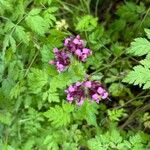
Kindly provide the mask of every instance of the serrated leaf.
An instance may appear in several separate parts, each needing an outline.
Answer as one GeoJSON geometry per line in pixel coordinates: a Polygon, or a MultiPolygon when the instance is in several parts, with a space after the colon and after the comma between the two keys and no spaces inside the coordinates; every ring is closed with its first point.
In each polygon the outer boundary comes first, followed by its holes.
{"type": "Polygon", "coordinates": [[[49,120],[50,121],[51,121],[53,126],[57,128],[58,127],[60,127],[65,126],[69,124],[71,120],[71,111],[72,113],[74,109],[73,105],[72,105],[68,103],[64,104],[62,104],[62,107],[58,105],[54,106],[56,107],[51,107],[48,111],[44,113],[44,116],[48,118],[49,120]]]}
{"type": "Polygon", "coordinates": [[[4,38],[3,45],[3,50],[4,52],[9,45],[10,37],[10,35],[9,34],[6,34],[4,38]]]}
{"type": "Polygon", "coordinates": [[[96,117],[97,112],[98,114],[97,108],[98,110],[98,106],[95,102],[91,103],[87,100],[82,104],[84,105],[80,106],[80,109],[79,107],[75,115],[75,118],[81,120],[86,120],[88,124],[88,125],[92,125],[97,126],[96,117]]]}
{"type": "Polygon", "coordinates": [[[21,82],[19,82],[11,89],[10,94],[11,99],[16,98],[21,94],[19,93],[22,93],[26,88],[22,85],[25,83],[21,82]]]}
{"type": "Polygon", "coordinates": [[[37,93],[41,91],[44,85],[46,85],[48,82],[48,77],[47,73],[43,70],[32,68],[30,73],[28,75],[28,80],[29,88],[31,92],[36,94],[37,93]]]}
{"type": "Polygon", "coordinates": [[[139,65],[137,67],[136,65],[133,69],[133,71],[129,72],[129,73],[125,78],[123,81],[124,82],[126,82],[130,84],[139,85],[141,87],[143,84],[143,89],[147,89],[150,88],[150,69],[145,66],[146,67],[139,65]]]}
{"type": "Polygon", "coordinates": [[[59,102],[60,101],[59,96],[59,94],[57,93],[53,93],[49,92],[48,95],[48,100],[50,103],[53,102],[59,102]]]}
{"type": "Polygon", "coordinates": [[[41,9],[39,8],[35,8],[31,10],[28,15],[32,16],[37,15],[41,12],[41,9]]]}
{"type": "Polygon", "coordinates": [[[143,38],[137,38],[133,40],[135,41],[133,43],[132,41],[130,48],[128,49],[128,53],[133,55],[134,56],[142,56],[146,54],[150,53],[150,43],[147,39],[143,38]]]}
{"type": "Polygon", "coordinates": [[[145,31],[148,38],[150,39],[150,29],[146,29],[143,31],[145,31]]]}
{"type": "Polygon", "coordinates": [[[40,35],[44,35],[44,34],[48,29],[48,25],[46,21],[39,15],[40,11],[40,9],[35,9],[31,10],[29,14],[26,18],[25,20],[28,26],[35,32],[40,35]]]}
{"type": "Polygon", "coordinates": [[[24,43],[28,45],[29,43],[29,39],[25,31],[24,27],[20,26],[17,25],[15,30],[15,34],[19,41],[24,43]]]}
{"type": "Polygon", "coordinates": [[[150,68],[150,59],[148,58],[145,59],[139,62],[142,64],[142,65],[148,68],[150,68]]]}
{"type": "Polygon", "coordinates": [[[60,73],[62,74],[58,74],[58,75],[53,77],[50,82],[50,92],[56,92],[58,88],[59,89],[63,89],[70,83],[71,83],[70,77],[69,74],[65,73],[60,73]]]}
{"type": "Polygon", "coordinates": [[[40,50],[40,51],[42,58],[41,57],[42,62],[43,62],[48,64],[49,60],[50,60],[53,58],[53,54],[51,50],[47,45],[43,45],[43,46],[40,50]]]}
{"type": "Polygon", "coordinates": [[[84,31],[91,31],[96,28],[97,24],[97,22],[98,18],[94,18],[94,17],[90,15],[85,15],[87,16],[83,16],[83,17],[79,19],[79,21],[76,26],[76,30],[83,32],[84,31]]]}
{"type": "Polygon", "coordinates": [[[12,36],[9,36],[9,39],[12,50],[15,54],[16,51],[16,42],[12,36]]]}
{"type": "Polygon", "coordinates": [[[6,125],[10,125],[11,121],[11,117],[12,117],[10,113],[9,112],[5,113],[0,112],[0,122],[6,125]]]}
{"type": "Polygon", "coordinates": [[[108,110],[107,112],[110,120],[113,121],[119,121],[119,118],[123,116],[125,111],[124,109],[115,109],[111,110],[108,110]]]}

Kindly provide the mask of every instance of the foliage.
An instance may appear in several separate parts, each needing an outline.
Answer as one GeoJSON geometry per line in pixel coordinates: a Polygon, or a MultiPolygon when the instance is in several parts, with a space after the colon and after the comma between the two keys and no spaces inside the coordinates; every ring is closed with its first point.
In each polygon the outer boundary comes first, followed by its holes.
{"type": "Polygon", "coordinates": [[[52,125],[56,126],[54,127],[59,127],[69,124],[71,119],[71,112],[75,111],[74,110],[74,107],[72,105],[68,104],[62,104],[62,107],[61,107],[57,105],[56,104],[55,108],[51,108],[46,112],[43,114],[48,118],[49,118],[50,121],[52,121],[52,125]]]}
{"type": "Polygon", "coordinates": [[[150,149],[149,133],[150,123],[149,105],[150,71],[150,12],[148,7],[150,4],[150,0],[133,1],[135,0],[119,1],[113,1],[95,0],[91,1],[79,0],[15,0],[0,0],[0,150],[67,150],[76,150],[83,149],[98,150],[116,149],[120,150],[137,149],[146,150],[150,149]],[[76,58],[70,56],[70,64],[63,73],[58,73],[55,67],[48,62],[54,59],[53,48],[57,47],[61,51],[63,47],[63,41],[70,35],[74,36],[79,35],[83,41],[83,45],[89,48],[93,52],[83,63],[79,62],[76,58]],[[72,84],[86,80],[87,79],[100,82],[109,93],[109,98],[98,103],[92,102],[88,96],[82,106],[77,106],[72,103],[68,103],[66,99],[65,89],[72,84]]]}
{"type": "Polygon", "coordinates": [[[147,145],[144,144],[147,142],[145,139],[143,139],[141,134],[139,133],[135,135],[129,136],[130,135],[126,135],[126,137],[122,136],[121,135],[117,130],[111,130],[109,131],[104,134],[98,135],[94,138],[89,140],[88,143],[89,147],[91,150],[95,150],[99,149],[100,150],[104,149],[108,150],[108,149],[125,150],[131,149],[138,150],[139,148],[142,149],[148,149],[147,145]]]}
{"type": "MultiPolygon", "coordinates": [[[[129,72],[129,73],[124,80],[126,82],[131,83],[129,84],[139,85],[140,87],[143,86],[143,89],[147,89],[150,88],[150,71],[149,67],[150,61],[149,57],[150,49],[150,42],[145,38],[136,38],[134,42],[131,43],[131,47],[129,48],[128,53],[134,56],[140,56],[147,55],[146,58],[140,61],[140,65],[135,66],[133,69],[133,71],[129,72]]],[[[148,37],[149,33],[148,30],[149,29],[145,30],[147,34],[148,37]]]]}

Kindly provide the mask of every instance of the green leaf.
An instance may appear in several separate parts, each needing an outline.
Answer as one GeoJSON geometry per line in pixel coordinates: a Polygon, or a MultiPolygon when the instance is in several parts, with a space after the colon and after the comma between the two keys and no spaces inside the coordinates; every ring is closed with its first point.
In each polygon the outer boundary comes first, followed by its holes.
{"type": "Polygon", "coordinates": [[[24,43],[28,45],[29,43],[29,39],[25,31],[24,27],[20,26],[17,25],[15,31],[15,35],[18,39],[19,41],[24,43]]]}
{"type": "Polygon", "coordinates": [[[140,61],[141,64],[146,67],[150,69],[150,58],[146,58],[146,59],[140,61]]]}
{"type": "MultiPolygon", "coordinates": [[[[112,83],[109,88],[109,93],[113,96],[115,97],[118,97],[124,95],[125,93],[124,93],[124,88],[125,88],[124,85],[120,83],[112,83]]],[[[113,79],[113,78],[110,78],[113,79]]],[[[112,76],[111,76],[112,77],[112,76]]],[[[105,81],[106,82],[106,81],[105,81]]]]}
{"type": "Polygon", "coordinates": [[[47,136],[44,141],[44,144],[47,145],[47,150],[58,150],[59,148],[59,146],[57,142],[58,139],[55,138],[59,138],[59,135],[57,133],[53,133],[53,134],[47,136]]]}
{"type": "Polygon", "coordinates": [[[123,80],[123,82],[126,82],[130,84],[139,85],[141,87],[143,84],[143,89],[147,89],[150,88],[150,69],[145,66],[137,65],[139,66],[135,66],[133,69],[133,71],[129,72],[129,73],[123,80]]]}
{"type": "Polygon", "coordinates": [[[146,29],[143,31],[145,31],[148,38],[150,39],[150,29],[146,29]]]}
{"type": "Polygon", "coordinates": [[[21,82],[19,82],[11,89],[10,94],[11,99],[16,98],[23,92],[25,91],[26,87],[23,85],[24,83],[20,81],[21,82]]]}
{"type": "Polygon", "coordinates": [[[33,9],[29,12],[29,14],[26,18],[25,20],[28,26],[36,33],[40,35],[44,35],[44,34],[48,29],[48,25],[46,21],[45,22],[44,18],[42,18],[39,14],[41,10],[39,9],[35,9],[37,8],[33,9]]]}
{"type": "Polygon", "coordinates": [[[43,46],[40,50],[41,55],[42,59],[41,57],[42,62],[47,63],[47,65],[49,61],[53,58],[53,54],[52,51],[48,45],[43,45],[43,46]]]}
{"type": "Polygon", "coordinates": [[[88,146],[90,150],[102,150],[117,149],[117,145],[121,143],[123,139],[122,138],[119,132],[120,131],[118,131],[114,129],[111,129],[113,130],[109,130],[108,132],[102,134],[102,133],[89,140],[88,141],[88,146]]]}
{"type": "Polygon", "coordinates": [[[56,107],[51,107],[48,111],[44,113],[44,116],[48,118],[49,120],[50,121],[51,121],[53,126],[57,128],[58,127],[60,127],[65,126],[69,124],[71,120],[71,115],[72,117],[71,112],[75,111],[74,110],[74,106],[68,103],[64,103],[63,102],[62,107],[58,105],[54,106],[56,107]]]}
{"type": "Polygon", "coordinates": [[[11,123],[11,119],[12,121],[11,117],[12,117],[10,113],[8,112],[6,113],[0,112],[0,122],[6,125],[10,125],[11,123]]]}
{"type": "Polygon", "coordinates": [[[10,44],[13,52],[15,53],[16,51],[16,42],[12,36],[9,36],[10,44]]]}
{"type": "Polygon", "coordinates": [[[28,80],[29,90],[33,93],[37,94],[37,93],[41,92],[41,91],[44,85],[45,86],[48,82],[48,77],[47,73],[43,70],[38,69],[34,68],[32,68],[30,73],[28,75],[28,80]]]}
{"type": "Polygon", "coordinates": [[[86,100],[81,107],[79,107],[76,113],[75,115],[74,113],[75,118],[81,120],[86,120],[88,124],[88,125],[92,125],[97,126],[96,118],[96,114],[98,114],[98,110],[97,112],[98,106],[95,102],[91,103],[87,100],[86,100]]]}
{"type": "Polygon", "coordinates": [[[73,78],[71,79],[73,83],[74,82],[75,82],[79,80],[83,80],[85,76],[85,69],[82,63],[78,62],[77,60],[73,59],[71,62],[71,63],[68,69],[68,74],[71,74],[73,78]]]}
{"type": "MultiPolygon", "coordinates": [[[[88,142],[88,146],[90,150],[103,150],[102,143],[101,142],[101,138],[97,136],[94,138],[89,140],[88,142]]],[[[105,146],[106,146],[106,145],[105,144],[105,146]]]]}
{"type": "Polygon", "coordinates": [[[4,52],[9,45],[10,37],[10,35],[9,34],[6,34],[4,38],[3,45],[3,50],[4,52]]]}
{"type": "Polygon", "coordinates": [[[71,78],[69,74],[65,72],[66,73],[62,73],[55,76],[51,79],[50,84],[50,92],[56,92],[58,88],[59,89],[64,89],[67,85],[71,83],[71,78]]]}
{"type": "Polygon", "coordinates": [[[129,22],[134,22],[138,20],[138,12],[137,14],[138,9],[137,5],[135,3],[131,2],[126,2],[125,5],[120,5],[116,13],[119,17],[120,15],[120,18],[124,19],[122,20],[127,20],[129,22]]]}
{"type": "Polygon", "coordinates": [[[85,15],[87,16],[82,16],[84,17],[80,18],[76,26],[76,30],[83,32],[84,31],[91,31],[96,28],[97,24],[97,22],[98,18],[94,18],[94,17],[90,15],[85,15]]]}
{"type": "Polygon", "coordinates": [[[129,48],[127,52],[130,54],[132,54],[134,56],[142,56],[149,53],[150,51],[150,43],[147,39],[143,38],[137,38],[133,40],[135,41],[131,43],[131,47],[129,48]]]}
{"type": "Polygon", "coordinates": [[[58,8],[56,7],[51,7],[47,9],[46,9],[43,14],[44,18],[44,19],[46,22],[46,24],[47,22],[49,26],[52,27],[56,21],[56,18],[54,14],[52,14],[58,10],[58,8]]]}
{"type": "Polygon", "coordinates": [[[110,120],[113,121],[119,121],[119,118],[123,116],[125,111],[124,109],[115,109],[111,110],[108,110],[107,112],[110,120]]]}
{"type": "Polygon", "coordinates": [[[59,102],[60,101],[59,96],[59,94],[55,92],[51,93],[53,92],[47,91],[43,93],[43,97],[42,95],[44,101],[47,100],[49,100],[47,101],[51,103],[52,102],[59,102]]]}

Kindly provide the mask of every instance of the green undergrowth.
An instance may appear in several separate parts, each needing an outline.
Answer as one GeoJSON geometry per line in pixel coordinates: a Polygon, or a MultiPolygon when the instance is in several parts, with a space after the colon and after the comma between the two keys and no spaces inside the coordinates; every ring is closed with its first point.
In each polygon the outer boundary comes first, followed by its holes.
{"type": "Polygon", "coordinates": [[[26,0],[0,0],[0,150],[87,150],[150,150],[150,138],[149,134],[150,126],[150,105],[149,101],[150,95],[150,15],[150,0],[144,0],[111,1],[99,0],[26,0]],[[63,39],[71,35],[80,35],[88,47],[92,50],[92,54],[85,63],[81,63],[74,59],[69,67],[62,73],[58,73],[55,67],[47,63],[54,58],[52,50],[55,47],[62,48],[63,39]],[[98,81],[103,84],[109,94],[109,100],[104,100],[98,104],[85,101],[83,105],[79,107],[66,101],[66,95],[63,91],[71,84],[85,79],[85,74],[89,74],[90,79],[98,81]]]}

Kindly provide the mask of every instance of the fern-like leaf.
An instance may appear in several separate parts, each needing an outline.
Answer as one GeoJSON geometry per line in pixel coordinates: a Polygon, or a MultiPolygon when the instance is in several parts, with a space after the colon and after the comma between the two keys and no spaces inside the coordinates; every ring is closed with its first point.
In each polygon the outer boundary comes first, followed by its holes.
{"type": "Polygon", "coordinates": [[[31,72],[28,74],[28,80],[29,88],[31,92],[36,94],[41,91],[42,87],[47,84],[48,80],[48,76],[46,72],[45,71],[33,68],[32,68],[31,72]]]}
{"type": "Polygon", "coordinates": [[[97,112],[98,107],[96,103],[89,103],[87,99],[81,107],[80,107],[76,113],[75,115],[74,113],[75,118],[81,120],[86,120],[88,124],[88,125],[92,125],[97,126],[96,115],[97,113],[98,115],[98,110],[97,112]]]}
{"type": "Polygon", "coordinates": [[[29,39],[26,33],[24,28],[21,26],[17,25],[15,31],[15,35],[19,41],[20,42],[22,42],[28,45],[29,43],[29,39]]]}
{"type": "Polygon", "coordinates": [[[30,11],[28,16],[27,16],[25,20],[26,20],[27,25],[35,32],[40,35],[44,35],[44,34],[48,29],[48,25],[46,21],[41,17],[39,13],[40,13],[41,10],[39,9],[34,9],[30,11]]]}
{"type": "Polygon", "coordinates": [[[57,128],[58,127],[65,126],[70,123],[71,119],[71,113],[74,109],[74,106],[70,104],[62,104],[62,107],[58,105],[57,105],[54,107],[52,107],[46,112],[44,114],[49,120],[50,121],[51,121],[53,126],[57,128]]]}
{"type": "Polygon", "coordinates": [[[150,43],[147,39],[143,38],[137,38],[134,40],[135,41],[131,43],[131,47],[128,49],[128,53],[133,55],[134,56],[142,56],[146,54],[150,53],[150,43]]]}
{"type": "Polygon", "coordinates": [[[92,17],[94,16],[89,15],[85,15],[87,16],[82,16],[84,17],[80,18],[78,24],[76,26],[76,30],[81,31],[91,31],[96,28],[97,24],[97,20],[99,19],[92,17]]]}
{"type": "Polygon", "coordinates": [[[124,112],[124,109],[114,109],[111,111],[112,110],[108,110],[108,115],[110,120],[113,121],[119,121],[119,118],[123,116],[124,112]]]}
{"type": "Polygon", "coordinates": [[[141,65],[137,65],[139,66],[135,66],[133,69],[133,71],[129,72],[129,73],[123,81],[124,82],[126,82],[130,84],[139,85],[141,87],[143,84],[143,89],[147,89],[150,88],[150,69],[145,66],[145,67],[141,65]]]}

